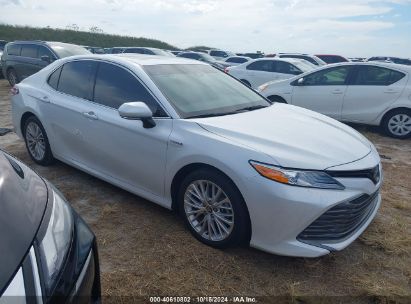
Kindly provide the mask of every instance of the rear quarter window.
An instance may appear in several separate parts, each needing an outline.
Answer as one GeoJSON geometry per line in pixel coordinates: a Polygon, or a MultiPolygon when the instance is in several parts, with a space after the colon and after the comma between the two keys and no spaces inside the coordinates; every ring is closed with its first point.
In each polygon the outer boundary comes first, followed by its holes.
{"type": "Polygon", "coordinates": [[[375,66],[361,66],[358,70],[356,79],[355,80],[354,85],[382,86],[387,86],[395,83],[399,81],[406,76],[404,73],[386,68],[375,66]]]}
{"type": "Polygon", "coordinates": [[[63,67],[60,67],[50,75],[47,82],[53,89],[57,90],[58,86],[58,84],[62,68],[63,67]]]}
{"type": "Polygon", "coordinates": [[[7,54],[9,55],[16,56],[20,56],[21,52],[21,45],[17,44],[11,44],[13,45],[8,45],[7,48],[7,54]]]}

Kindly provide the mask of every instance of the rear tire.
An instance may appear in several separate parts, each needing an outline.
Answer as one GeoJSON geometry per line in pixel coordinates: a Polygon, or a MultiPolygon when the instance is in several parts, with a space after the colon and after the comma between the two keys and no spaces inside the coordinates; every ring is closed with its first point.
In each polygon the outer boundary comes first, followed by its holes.
{"type": "Polygon", "coordinates": [[[12,68],[11,68],[7,70],[7,74],[6,76],[9,83],[12,87],[18,83],[19,83],[19,80],[16,71],[12,68]]]}
{"type": "Polygon", "coordinates": [[[207,245],[218,248],[222,248],[233,247],[248,242],[250,238],[250,228],[248,211],[241,194],[237,188],[229,178],[215,170],[204,168],[190,173],[182,181],[178,194],[178,202],[180,214],[183,218],[186,225],[195,238],[207,245]]]}
{"type": "Polygon", "coordinates": [[[398,109],[392,111],[385,115],[381,123],[381,127],[385,134],[391,137],[401,139],[405,139],[411,137],[411,110],[405,109],[398,109]]]}
{"type": "Polygon", "coordinates": [[[30,116],[24,123],[23,132],[27,150],[29,154],[33,161],[40,165],[47,166],[53,163],[55,159],[52,154],[47,135],[40,121],[34,116],[30,116]]]}

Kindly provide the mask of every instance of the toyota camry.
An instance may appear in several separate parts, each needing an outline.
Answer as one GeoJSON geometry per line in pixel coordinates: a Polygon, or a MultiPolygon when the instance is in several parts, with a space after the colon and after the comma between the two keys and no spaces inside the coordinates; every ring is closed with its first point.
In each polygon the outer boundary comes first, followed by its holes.
{"type": "Polygon", "coordinates": [[[383,180],[379,155],[374,147],[367,139],[351,128],[323,115],[291,105],[272,103],[233,77],[205,63],[179,58],[132,55],[123,54],[78,56],[59,60],[12,88],[12,111],[15,131],[24,139],[30,156],[37,164],[48,165],[57,159],[165,207],[179,211],[192,234],[203,243],[220,248],[242,244],[247,244],[271,253],[294,256],[316,257],[345,248],[363,232],[375,216],[381,201],[379,190],[383,180]]]}

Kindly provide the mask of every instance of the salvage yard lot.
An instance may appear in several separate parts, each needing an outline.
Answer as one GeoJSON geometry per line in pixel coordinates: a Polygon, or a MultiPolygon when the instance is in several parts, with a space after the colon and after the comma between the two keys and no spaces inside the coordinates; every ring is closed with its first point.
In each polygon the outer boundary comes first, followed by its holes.
{"type": "MultiPolygon", "coordinates": [[[[385,179],[382,191],[382,206],[375,220],[360,238],[344,251],[315,259],[291,258],[267,254],[250,248],[239,248],[222,251],[205,246],[193,238],[176,214],[64,164],[59,162],[50,167],[42,167],[33,163],[27,153],[23,142],[12,132],[0,138],[0,147],[25,162],[40,174],[56,185],[91,227],[97,236],[99,248],[103,296],[227,296],[231,295],[258,296],[294,296],[310,302],[317,302],[313,296],[395,296],[401,302],[408,303],[411,299],[411,140],[397,140],[381,136],[375,129],[356,127],[375,144],[382,157],[385,179]]],[[[9,87],[6,81],[0,79],[0,127],[12,128],[11,121],[9,87]]],[[[358,302],[366,302],[371,299],[359,298],[358,302]]]]}

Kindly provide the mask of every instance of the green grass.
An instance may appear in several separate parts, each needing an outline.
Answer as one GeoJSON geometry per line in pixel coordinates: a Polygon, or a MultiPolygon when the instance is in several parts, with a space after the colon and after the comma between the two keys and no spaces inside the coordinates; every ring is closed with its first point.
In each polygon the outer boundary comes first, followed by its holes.
{"type": "Polygon", "coordinates": [[[173,50],[177,50],[178,48],[165,42],[158,40],[146,38],[140,38],[100,33],[94,33],[81,31],[47,28],[39,28],[24,26],[16,26],[0,24],[0,40],[12,41],[17,40],[34,40],[57,41],[82,45],[103,47],[126,46],[142,46],[173,50]]]}

